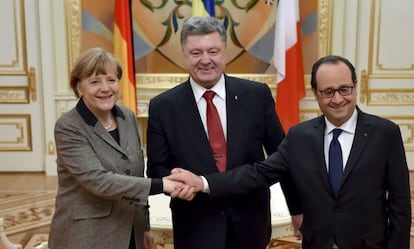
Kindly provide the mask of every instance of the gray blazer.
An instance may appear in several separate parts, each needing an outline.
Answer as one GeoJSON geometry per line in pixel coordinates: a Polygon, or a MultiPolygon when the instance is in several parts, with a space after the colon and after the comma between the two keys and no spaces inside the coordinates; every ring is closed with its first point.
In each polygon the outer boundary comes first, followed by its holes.
{"type": "Polygon", "coordinates": [[[108,248],[127,249],[129,245],[132,229],[134,227],[136,241],[136,248],[143,248],[143,241],[144,231],[149,229],[148,207],[147,202],[151,184],[151,180],[143,177],[144,164],[139,135],[134,114],[124,107],[116,105],[113,110],[119,131],[120,144],[110,135],[87,108],[81,99],[75,108],[71,110],[58,119],[55,128],[55,138],[57,149],[58,191],[56,198],[56,209],[52,221],[49,239],[49,249],[79,249],[108,248]]]}

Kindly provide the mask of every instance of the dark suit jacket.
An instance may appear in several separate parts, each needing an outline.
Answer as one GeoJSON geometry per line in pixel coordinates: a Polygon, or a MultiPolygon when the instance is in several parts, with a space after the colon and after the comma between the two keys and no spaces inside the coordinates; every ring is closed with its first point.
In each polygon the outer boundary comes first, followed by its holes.
{"type": "Polygon", "coordinates": [[[272,154],[268,159],[252,167],[247,165],[228,173],[225,177],[214,175],[207,177],[210,187],[212,197],[220,199],[224,196],[246,192],[249,188],[266,183],[274,183],[286,175],[291,176],[297,188],[302,204],[304,218],[301,230],[303,234],[303,249],[331,249],[335,237],[337,246],[341,249],[409,249],[411,214],[409,180],[409,174],[399,127],[390,121],[358,111],[358,119],[352,148],[344,172],[342,184],[336,197],[331,190],[324,155],[324,138],[325,122],[323,116],[318,118],[302,123],[291,129],[279,148],[277,153],[272,154]]]}
{"type": "Polygon", "coordinates": [[[151,180],[143,177],[144,171],[144,163],[135,116],[131,111],[121,106],[114,106],[114,112],[119,132],[120,144],[118,144],[80,100],[77,106],[58,119],[55,128],[55,137],[57,149],[58,192],[56,198],[56,209],[52,220],[49,241],[49,249],[80,249],[105,248],[128,249],[131,235],[132,227],[134,227],[137,248],[143,248],[144,231],[149,230],[149,223],[147,203],[151,180]]]}
{"type": "MultiPolygon", "coordinates": [[[[240,248],[253,249],[265,248],[270,238],[271,232],[269,198],[269,188],[265,186],[253,190],[241,196],[212,200],[208,195],[200,193],[191,202],[176,199],[172,199],[171,204],[174,233],[174,244],[176,249],[223,249],[228,225],[235,231],[235,235],[240,243],[240,248]]],[[[203,126],[189,81],[169,90],[154,98],[150,101],[147,142],[148,160],[148,167],[147,172],[150,177],[160,177],[168,175],[173,167],[181,167],[202,175],[218,172],[212,154],[207,135],[203,126]]],[[[236,78],[225,76],[227,119],[227,169],[229,170],[245,163],[252,163],[265,158],[263,146],[268,153],[274,152],[284,136],[283,132],[275,112],[275,104],[267,85],[236,78]]]]}

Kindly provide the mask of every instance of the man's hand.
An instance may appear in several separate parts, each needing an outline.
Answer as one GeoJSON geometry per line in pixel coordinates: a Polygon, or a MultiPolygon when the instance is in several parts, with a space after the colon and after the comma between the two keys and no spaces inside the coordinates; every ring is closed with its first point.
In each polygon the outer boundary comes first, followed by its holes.
{"type": "Polygon", "coordinates": [[[194,191],[198,192],[203,190],[204,185],[202,180],[201,177],[187,170],[180,168],[176,168],[171,171],[171,175],[166,178],[168,179],[181,182],[186,185],[188,185],[194,187],[194,191]]]}
{"type": "Polygon", "coordinates": [[[294,236],[295,236],[300,239],[302,239],[302,235],[299,229],[301,227],[303,220],[303,214],[298,214],[300,215],[294,215],[291,217],[292,221],[293,228],[294,232],[294,236]]]}
{"type": "Polygon", "coordinates": [[[171,171],[171,175],[167,177],[166,178],[170,180],[182,182],[185,185],[181,188],[176,190],[169,195],[174,198],[176,197],[179,198],[186,200],[191,200],[195,197],[196,193],[203,190],[204,185],[202,180],[200,176],[198,176],[187,170],[185,170],[180,168],[176,168],[171,171]]]}

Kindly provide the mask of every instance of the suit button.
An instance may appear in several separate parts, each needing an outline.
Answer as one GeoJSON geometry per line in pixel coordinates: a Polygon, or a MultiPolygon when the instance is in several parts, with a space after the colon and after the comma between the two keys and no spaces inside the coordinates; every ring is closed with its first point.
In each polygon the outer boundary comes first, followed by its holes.
{"type": "Polygon", "coordinates": [[[125,169],[125,174],[128,175],[132,174],[131,173],[131,172],[128,168],[126,171],[125,169]]]}

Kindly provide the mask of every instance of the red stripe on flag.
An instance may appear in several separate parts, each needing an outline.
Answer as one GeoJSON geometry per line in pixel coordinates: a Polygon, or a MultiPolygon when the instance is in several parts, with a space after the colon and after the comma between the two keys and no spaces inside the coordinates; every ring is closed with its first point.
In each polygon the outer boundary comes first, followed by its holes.
{"type": "Polygon", "coordinates": [[[305,97],[304,78],[304,74],[302,54],[302,50],[300,35],[300,25],[298,11],[298,2],[294,4],[295,0],[279,0],[278,14],[285,19],[277,19],[275,36],[284,36],[275,38],[275,43],[279,41],[283,44],[275,44],[275,55],[274,58],[278,73],[278,79],[276,101],[276,111],[283,127],[286,132],[294,125],[300,122],[300,108],[299,103],[301,98],[305,97]],[[277,51],[277,49],[285,51],[277,51]]]}
{"type": "Polygon", "coordinates": [[[123,69],[123,75],[124,75],[120,81],[121,95],[122,103],[136,114],[137,114],[137,105],[136,90],[134,66],[132,30],[131,7],[130,0],[115,0],[114,21],[114,54],[120,62],[123,69]]]}

